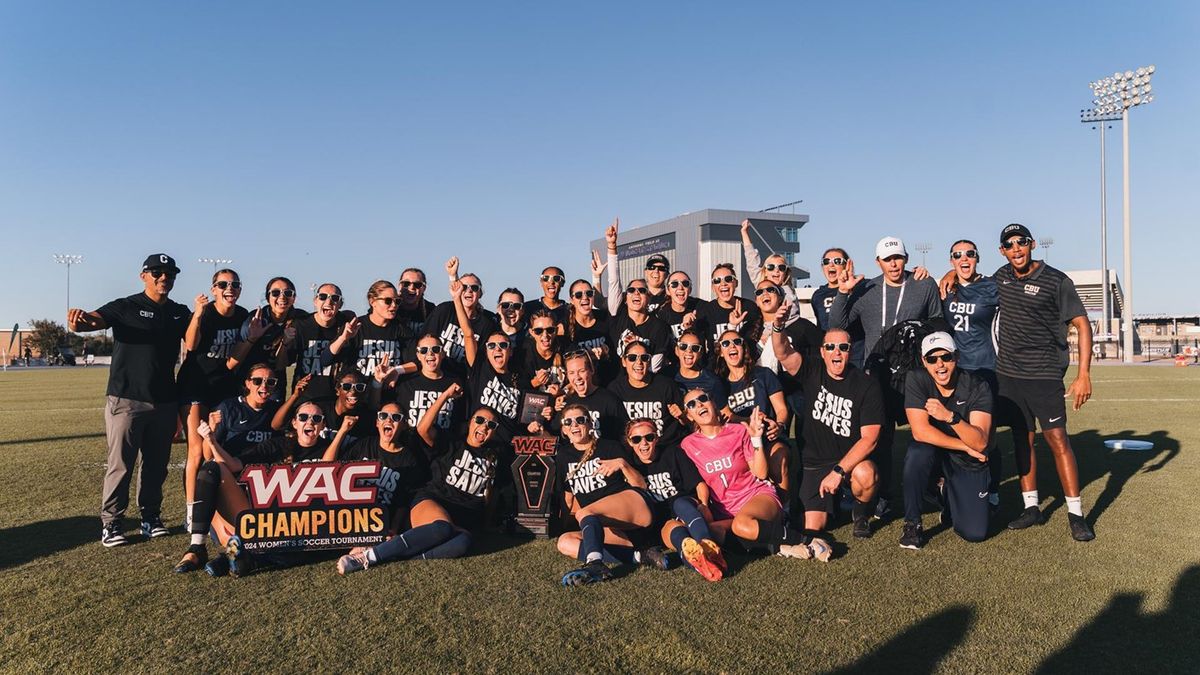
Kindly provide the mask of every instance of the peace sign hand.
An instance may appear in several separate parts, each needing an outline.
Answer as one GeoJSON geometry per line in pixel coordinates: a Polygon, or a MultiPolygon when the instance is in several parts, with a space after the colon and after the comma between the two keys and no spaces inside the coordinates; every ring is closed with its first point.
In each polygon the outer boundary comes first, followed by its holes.
{"type": "Polygon", "coordinates": [[[382,384],[393,378],[394,375],[398,375],[395,368],[390,365],[391,354],[389,352],[383,354],[376,366],[374,370],[374,379],[382,384]]]}
{"type": "Polygon", "coordinates": [[[357,316],[352,318],[343,326],[342,333],[342,338],[349,339],[355,336],[359,331],[361,324],[357,316]]]}
{"type": "Polygon", "coordinates": [[[601,257],[597,251],[593,250],[591,252],[592,256],[591,267],[592,274],[594,278],[599,278],[603,273],[607,267],[607,263],[601,261],[601,257]]]}
{"type": "Polygon", "coordinates": [[[742,303],[740,299],[736,299],[734,306],[734,308],[729,314],[729,319],[731,326],[740,327],[747,317],[748,316],[748,312],[743,311],[742,303]]]}

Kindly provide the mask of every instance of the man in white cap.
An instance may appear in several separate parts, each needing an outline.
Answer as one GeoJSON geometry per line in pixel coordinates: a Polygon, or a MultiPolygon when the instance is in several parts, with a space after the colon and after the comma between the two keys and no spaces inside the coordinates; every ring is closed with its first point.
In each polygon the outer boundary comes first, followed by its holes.
{"type": "MultiPolygon", "coordinates": [[[[876,261],[883,274],[870,280],[855,274],[853,261],[848,261],[838,278],[838,292],[829,310],[829,328],[849,329],[856,322],[860,324],[864,335],[864,349],[869,355],[882,335],[894,325],[909,320],[924,320],[943,317],[943,310],[937,285],[922,267],[911,273],[904,268],[909,258],[904,244],[899,238],[887,236],[876,244],[876,261]],[[865,282],[867,290],[855,290],[865,282]]],[[[880,496],[876,516],[883,517],[889,510],[892,441],[895,425],[902,422],[900,408],[900,392],[884,391],[890,419],[885,420],[875,458],[880,470],[880,496]]]]}
{"type": "Polygon", "coordinates": [[[101,517],[101,544],[110,548],[128,543],[121,527],[129,499],[129,485],[136,460],[141,455],[141,466],[137,484],[137,498],[141,519],[141,532],[148,539],[169,534],[161,519],[162,487],[165,481],[178,408],[174,366],[180,352],[182,339],[191,320],[191,309],[168,298],[180,270],[171,256],[161,253],[147,256],[139,274],[145,288],[142,292],[112,301],[92,312],[76,308],[68,309],[67,326],[75,332],[113,328],[114,348],[108,383],[105,419],[109,450],[102,492],[101,517]]]}
{"type": "Polygon", "coordinates": [[[994,402],[992,393],[985,380],[956,367],[958,352],[950,333],[939,331],[926,336],[921,342],[922,368],[911,369],[906,377],[905,410],[913,435],[903,464],[905,519],[900,546],[915,550],[924,544],[921,519],[925,496],[935,472],[945,477],[942,496],[943,518],[948,515],[957,534],[967,541],[978,542],[987,536],[990,509],[988,499],[990,476],[988,461],[994,402]]]}

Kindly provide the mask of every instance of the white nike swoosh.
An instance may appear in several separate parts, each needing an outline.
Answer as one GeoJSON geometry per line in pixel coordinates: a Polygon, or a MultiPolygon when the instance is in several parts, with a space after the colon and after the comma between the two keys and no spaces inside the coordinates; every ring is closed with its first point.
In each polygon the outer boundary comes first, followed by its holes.
{"type": "Polygon", "coordinates": [[[1012,282],[1005,280],[1001,282],[1004,285],[1008,285],[1012,282]]]}
{"type": "Polygon", "coordinates": [[[1059,417],[1047,419],[1049,423],[1053,423],[1057,421],[1062,419],[1062,416],[1059,417]]]}
{"type": "Polygon", "coordinates": [[[979,492],[978,495],[980,499],[986,499],[988,496],[988,492],[979,492]]]}
{"type": "Polygon", "coordinates": [[[956,405],[965,405],[966,402],[964,401],[956,401],[956,405]]]}

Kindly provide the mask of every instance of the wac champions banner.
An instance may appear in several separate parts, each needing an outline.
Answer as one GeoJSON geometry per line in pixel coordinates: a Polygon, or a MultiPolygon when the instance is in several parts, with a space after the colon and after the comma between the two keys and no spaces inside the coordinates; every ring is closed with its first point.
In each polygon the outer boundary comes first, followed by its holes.
{"type": "Polygon", "coordinates": [[[388,512],[377,503],[375,481],[380,477],[381,465],[377,462],[312,462],[293,465],[255,465],[244,468],[240,480],[247,488],[251,508],[240,513],[236,520],[237,533],[247,551],[342,549],[379,544],[387,538],[388,512]]]}

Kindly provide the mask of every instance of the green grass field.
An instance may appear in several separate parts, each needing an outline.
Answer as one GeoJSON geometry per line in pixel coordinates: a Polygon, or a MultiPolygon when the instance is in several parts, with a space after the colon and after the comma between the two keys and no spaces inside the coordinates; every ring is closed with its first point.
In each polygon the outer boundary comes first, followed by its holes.
{"type": "MultiPolygon", "coordinates": [[[[1069,539],[1060,489],[1048,454],[1040,455],[1042,504],[1051,512],[1048,524],[1022,532],[1003,531],[982,544],[968,544],[942,531],[920,553],[899,549],[900,521],[888,522],[871,540],[853,541],[845,524],[834,532],[849,552],[830,563],[731,555],[731,577],[712,585],[689,571],[637,570],[601,586],[563,590],[558,577],[574,564],[557,553],[552,543],[484,537],[480,553],[464,560],[393,564],[341,579],[329,562],[236,579],[170,573],[187,542],[182,534],[107,551],[99,545],[98,501],[105,454],[101,405],[106,369],[0,373],[0,469],[7,482],[0,494],[0,669],[7,671],[558,671],[762,671],[784,667],[801,672],[1200,672],[1200,527],[1196,523],[1200,436],[1200,368],[1099,367],[1094,370],[1095,399],[1072,417],[1070,428],[1098,540],[1082,545],[1069,539]],[[1108,437],[1141,437],[1157,443],[1151,452],[1108,451],[1101,442],[1108,437]]],[[[164,515],[176,530],[182,520],[181,445],[175,445],[164,515]]],[[[1019,511],[1018,487],[1011,476],[1004,483],[1002,523],[1019,511]]],[[[1000,436],[1012,474],[1008,432],[1000,436]]]]}

